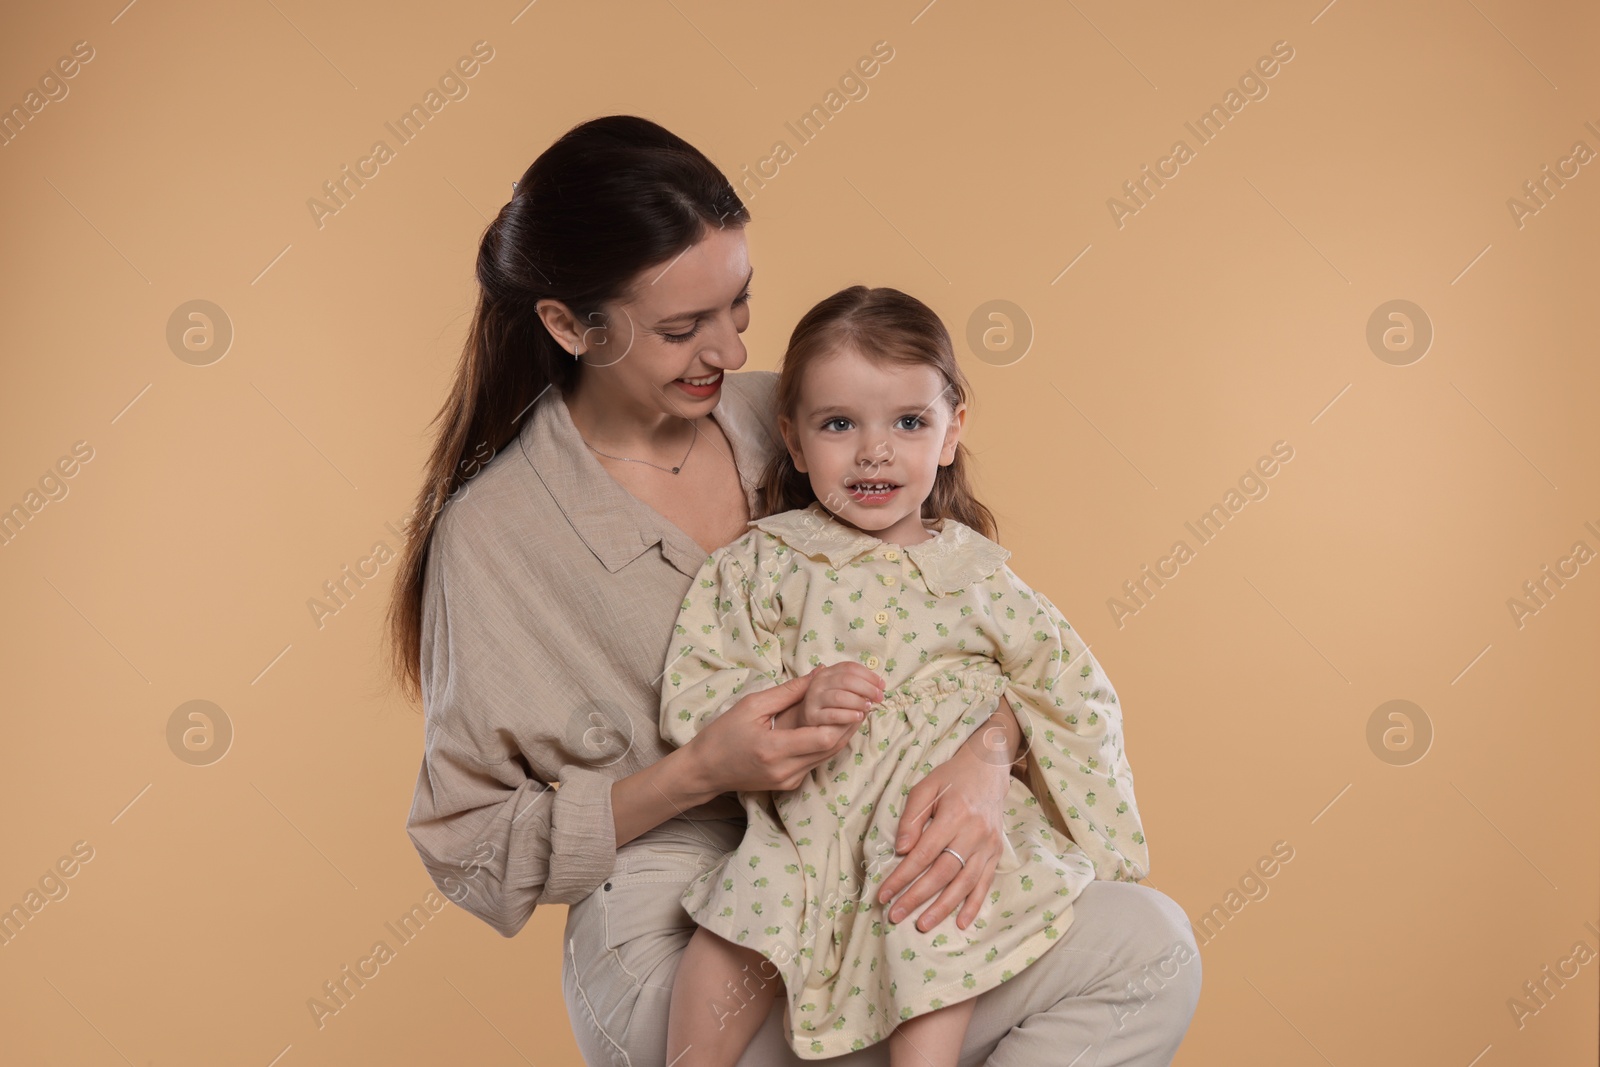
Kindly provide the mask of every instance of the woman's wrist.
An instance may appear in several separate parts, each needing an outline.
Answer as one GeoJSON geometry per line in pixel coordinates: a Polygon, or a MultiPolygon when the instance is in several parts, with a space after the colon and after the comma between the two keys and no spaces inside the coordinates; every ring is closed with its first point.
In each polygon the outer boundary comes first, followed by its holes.
{"type": "Polygon", "coordinates": [[[692,741],[687,745],[673,750],[653,765],[659,776],[656,786],[676,803],[687,808],[704,804],[725,791],[716,780],[709,767],[702,762],[697,745],[692,741]]]}
{"type": "Polygon", "coordinates": [[[642,834],[689,809],[705,803],[722,792],[704,776],[692,744],[669,751],[666,755],[632,774],[613,781],[611,789],[611,804],[616,847],[620,847],[642,834]]]}
{"type": "Polygon", "coordinates": [[[1020,754],[1022,737],[1021,728],[1008,704],[1002,700],[995,712],[969,736],[960,750],[1008,773],[1020,754]]]}

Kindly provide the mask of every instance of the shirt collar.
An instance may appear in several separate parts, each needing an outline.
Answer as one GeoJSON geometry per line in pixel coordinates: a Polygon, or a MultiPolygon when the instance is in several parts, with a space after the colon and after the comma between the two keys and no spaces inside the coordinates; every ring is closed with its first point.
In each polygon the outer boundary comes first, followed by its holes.
{"type": "MultiPolygon", "coordinates": [[[[1008,550],[964,524],[948,518],[941,520],[936,536],[917,544],[906,546],[902,549],[914,563],[929,591],[937,597],[957,592],[995,573],[1011,555],[1008,550]]],[[[887,547],[884,541],[841,522],[817,502],[807,507],[754,520],[750,525],[780,538],[786,545],[811,558],[822,558],[835,570],[865,554],[887,547]]]]}
{"type": "MultiPolygon", "coordinates": [[[[577,535],[610,573],[619,571],[658,543],[665,559],[680,572],[692,577],[708,557],[705,549],[676,526],[623,488],[594,456],[578,432],[559,390],[550,387],[536,400],[517,439],[524,457],[577,535]]],[[[757,426],[765,426],[734,374],[724,378],[725,394],[715,409],[715,418],[733,448],[735,464],[752,514],[757,510],[757,487],[771,448],[770,435],[763,435],[757,426]]]]}

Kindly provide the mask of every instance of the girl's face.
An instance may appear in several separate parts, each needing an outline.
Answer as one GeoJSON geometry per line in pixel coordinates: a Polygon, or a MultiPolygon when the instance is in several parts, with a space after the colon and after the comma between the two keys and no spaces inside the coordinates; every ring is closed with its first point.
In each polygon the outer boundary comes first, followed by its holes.
{"type": "Polygon", "coordinates": [[[692,419],[709,413],[718,402],[724,372],[741,368],[748,356],[740,336],[749,325],[749,283],[752,275],[743,228],[707,228],[704,238],[673,260],[643,270],[632,282],[625,298],[605,306],[606,322],[581,323],[567,315],[561,329],[551,328],[559,340],[577,341],[581,354],[580,392],[593,391],[610,409],[626,409],[646,421],[667,414],[692,419]]]}
{"type": "Polygon", "coordinates": [[[938,468],[953,462],[965,414],[965,404],[956,404],[942,374],[932,366],[871,359],[848,347],[821,357],[805,366],[796,412],[780,418],[780,428],[797,469],[807,474],[817,499],[836,516],[879,539],[896,544],[913,544],[929,538],[921,519],[922,505],[932,491],[938,468]]]}

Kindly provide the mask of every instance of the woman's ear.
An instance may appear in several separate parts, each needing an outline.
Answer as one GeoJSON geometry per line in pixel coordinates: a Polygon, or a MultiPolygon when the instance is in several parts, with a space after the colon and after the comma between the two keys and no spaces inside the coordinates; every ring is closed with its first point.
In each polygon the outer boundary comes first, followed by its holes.
{"type": "Polygon", "coordinates": [[[573,353],[575,345],[581,350],[583,346],[581,339],[583,328],[576,317],[565,304],[560,301],[546,298],[536,302],[536,312],[549,333],[566,352],[573,353]]]}
{"type": "Polygon", "coordinates": [[[964,428],[966,409],[966,403],[958,403],[952,413],[941,451],[939,462],[939,466],[948,466],[954,461],[958,444],[964,428]]]}
{"type": "Polygon", "coordinates": [[[788,415],[780,415],[778,422],[779,430],[796,470],[802,473],[807,472],[803,454],[793,421],[788,415]]]}

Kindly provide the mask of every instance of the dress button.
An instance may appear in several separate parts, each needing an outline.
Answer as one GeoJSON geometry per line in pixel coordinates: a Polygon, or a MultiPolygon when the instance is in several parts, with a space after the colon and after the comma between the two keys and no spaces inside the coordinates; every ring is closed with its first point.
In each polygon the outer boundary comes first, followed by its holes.
{"type": "Polygon", "coordinates": [[[895,585],[897,580],[894,575],[886,575],[882,577],[884,586],[891,586],[895,585]]]}
{"type": "Polygon", "coordinates": [[[609,881],[604,884],[603,890],[610,891],[612,887],[611,883],[609,881]]]}
{"type": "Polygon", "coordinates": [[[893,562],[899,560],[899,554],[897,550],[893,549],[890,549],[884,552],[884,558],[888,561],[893,562]]]}
{"type": "Polygon", "coordinates": [[[879,658],[874,655],[868,657],[866,664],[870,669],[876,669],[880,664],[879,658]]]}
{"type": "Polygon", "coordinates": [[[875,621],[880,624],[884,624],[888,622],[889,616],[886,611],[878,611],[874,617],[875,621]]]}

